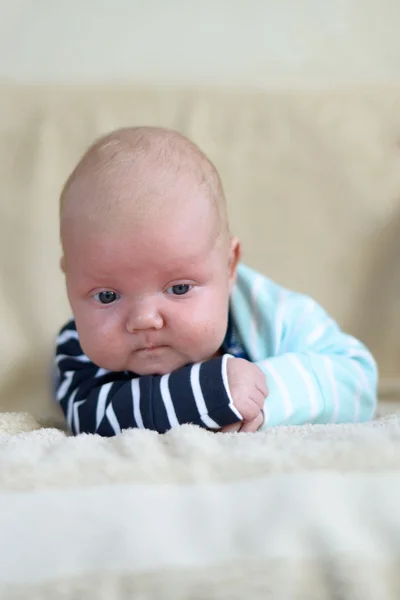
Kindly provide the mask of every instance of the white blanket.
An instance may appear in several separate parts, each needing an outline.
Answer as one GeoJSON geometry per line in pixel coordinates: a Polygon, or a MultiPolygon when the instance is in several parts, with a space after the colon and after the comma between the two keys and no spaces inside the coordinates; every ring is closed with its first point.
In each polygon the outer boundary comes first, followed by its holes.
{"type": "Polygon", "coordinates": [[[0,414],[0,599],[8,599],[150,599],[252,599],[265,598],[322,600],[329,598],[376,600],[400,598],[400,419],[395,415],[364,425],[314,426],[275,429],[266,433],[230,435],[213,434],[188,425],[162,435],[146,431],[127,431],[112,440],[83,434],[75,439],[56,429],[42,429],[26,414],[0,414]]]}

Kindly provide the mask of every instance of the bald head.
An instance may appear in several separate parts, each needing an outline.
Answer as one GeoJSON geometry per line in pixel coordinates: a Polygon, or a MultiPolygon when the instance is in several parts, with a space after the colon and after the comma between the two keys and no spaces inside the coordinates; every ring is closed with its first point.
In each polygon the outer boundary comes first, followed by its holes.
{"type": "Polygon", "coordinates": [[[177,132],[157,127],[138,127],[117,130],[97,140],[86,152],[68,179],[63,189],[60,200],[61,239],[66,227],[80,223],[91,224],[98,229],[137,223],[144,219],[156,216],[165,218],[179,210],[190,210],[191,203],[202,203],[215,214],[215,223],[219,233],[228,234],[228,224],[224,194],[219,176],[213,164],[195,144],[177,132]]]}

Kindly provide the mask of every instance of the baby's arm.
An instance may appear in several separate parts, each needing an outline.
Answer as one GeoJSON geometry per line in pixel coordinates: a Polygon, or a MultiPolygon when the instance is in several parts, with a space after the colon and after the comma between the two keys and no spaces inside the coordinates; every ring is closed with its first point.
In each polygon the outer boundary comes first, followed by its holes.
{"type": "Polygon", "coordinates": [[[269,389],[269,395],[265,403],[265,419],[262,429],[279,424],[334,423],[369,420],[374,414],[377,400],[377,367],[372,355],[363,344],[353,337],[345,334],[320,306],[309,298],[292,292],[285,292],[280,310],[281,319],[276,318],[276,328],[277,350],[274,356],[256,362],[266,375],[269,389]]]}
{"type": "Polygon", "coordinates": [[[99,368],[86,357],[81,349],[74,321],[70,321],[61,331],[57,341],[56,360],[60,376],[57,385],[56,396],[66,416],[69,427],[74,434],[83,433],[96,433],[103,436],[113,436],[128,428],[146,428],[162,433],[175,426],[186,423],[192,423],[210,429],[217,429],[243,419],[233,404],[228,385],[227,372],[228,355],[210,360],[204,363],[186,366],[168,375],[134,377],[130,374],[109,372],[99,368]]]}

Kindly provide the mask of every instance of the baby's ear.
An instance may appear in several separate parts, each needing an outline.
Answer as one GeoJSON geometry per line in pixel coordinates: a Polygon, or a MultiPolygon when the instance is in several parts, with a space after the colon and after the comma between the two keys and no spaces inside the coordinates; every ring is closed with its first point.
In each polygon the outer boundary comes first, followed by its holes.
{"type": "Polygon", "coordinates": [[[65,273],[65,258],[63,255],[60,260],[60,266],[61,270],[65,273]]]}
{"type": "Polygon", "coordinates": [[[229,254],[229,287],[231,291],[236,280],[237,269],[241,256],[241,244],[240,240],[236,237],[232,237],[230,241],[229,254]]]}

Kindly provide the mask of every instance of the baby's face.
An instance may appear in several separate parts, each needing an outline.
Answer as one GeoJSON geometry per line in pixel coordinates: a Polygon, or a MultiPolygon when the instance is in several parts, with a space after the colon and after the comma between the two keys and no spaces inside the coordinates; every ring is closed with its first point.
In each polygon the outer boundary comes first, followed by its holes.
{"type": "Polygon", "coordinates": [[[107,233],[69,231],[64,237],[66,279],[68,295],[76,322],[83,351],[95,364],[112,371],[128,370],[140,375],[168,373],[186,364],[209,359],[216,354],[223,341],[227,325],[229,295],[234,280],[239,250],[238,242],[229,243],[214,240],[210,233],[210,214],[202,209],[176,215],[173,220],[155,219],[138,227],[125,227],[120,231],[110,229],[107,233]]]}

